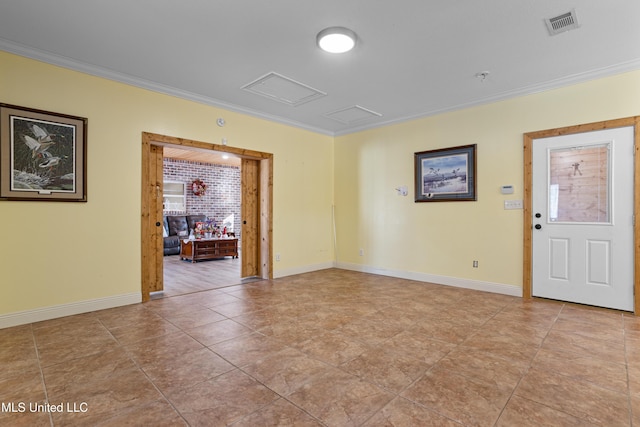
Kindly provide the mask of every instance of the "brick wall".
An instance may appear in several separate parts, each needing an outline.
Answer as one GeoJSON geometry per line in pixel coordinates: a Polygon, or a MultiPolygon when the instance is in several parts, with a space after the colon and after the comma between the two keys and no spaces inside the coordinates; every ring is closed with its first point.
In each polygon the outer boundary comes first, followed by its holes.
{"type": "MultiPolygon", "coordinates": [[[[163,162],[163,176],[165,181],[177,181],[186,183],[186,214],[202,214],[215,219],[218,224],[229,215],[234,214],[234,230],[238,238],[241,230],[240,219],[241,199],[240,176],[240,168],[235,166],[218,165],[189,161],[170,159],[165,158],[163,162]],[[191,190],[191,184],[195,179],[199,179],[205,183],[207,187],[205,196],[195,196],[191,190]]],[[[185,214],[179,213],[165,212],[165,214],[185,214]]]]}

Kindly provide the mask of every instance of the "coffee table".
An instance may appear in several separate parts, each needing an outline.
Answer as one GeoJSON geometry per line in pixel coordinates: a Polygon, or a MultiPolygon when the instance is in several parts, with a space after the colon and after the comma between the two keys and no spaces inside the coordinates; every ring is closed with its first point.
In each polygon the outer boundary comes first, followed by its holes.
{"type": "Polygon", "coordinates": [[[211,239],[181,240],[180,260],[190,260],[193,264],[199,260],[222,258],[229,256],[234,258],[238,258],[238,238],[213,238],[211,239]]]}

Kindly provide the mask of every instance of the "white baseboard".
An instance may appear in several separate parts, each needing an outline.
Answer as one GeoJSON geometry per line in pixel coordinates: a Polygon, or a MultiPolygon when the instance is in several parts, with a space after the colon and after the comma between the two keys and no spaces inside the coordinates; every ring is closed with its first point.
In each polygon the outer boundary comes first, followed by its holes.
{"type": "Polygon", "coordinates": [[[405,271],[381,269],[363,265],[337,262],[336,268],[369,273],[418,281],[444,285],[488,292],[520,297],[522,297],[522,288],[517,286],[495,283],[453,277],[428,274],[424,273],[405,271]]]}
{"type": "MultiPolygon", "coordinates": [[[[510,285],[495,283],[415,272],[382,269],[358,264],[328,262],[274,271],[274,278],[278,278],[332,268],[337,268],[406,279],[489,292],[513,296],[522,297],[522,288],[510,285]]],[[[141,293],[132,293],[35,309],[0,315],[0,329],[15,326],[89,312],[133,304],[141,303],[141,293]]]]}
{"type": "Polygon", "coordinates": [[[140,292],[113,296],[47,307],[0,315],[0,329],[15,326],[73,315],[127,305],[133,304],[141,302],[141,296],[140,292]]]}
{"type": "Polygon", "coordinates": [[[335,266],[334,262],[327,262],[325,263],[315,264],[280,270],[275,270],[273,277],[276,278],[280,278],[293,275],[306,273],[325,269],[334,268],[335,266]]]}

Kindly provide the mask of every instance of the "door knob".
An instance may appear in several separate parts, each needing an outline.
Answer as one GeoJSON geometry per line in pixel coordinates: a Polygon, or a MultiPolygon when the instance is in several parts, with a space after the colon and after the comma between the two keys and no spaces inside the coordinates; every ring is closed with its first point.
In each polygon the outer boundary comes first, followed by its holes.
{"type": "Polygon", "coordinates": [[[540,218],[541,216],[541,214],[540,213],[536,213],[535,216],[536,218],[540,218]]]}
{"type": "Polygon", "coordinates": [[[535,229],[539,230],[543,227],[539,224],[537,224],[533,227],[535,227],[535,229]]]}

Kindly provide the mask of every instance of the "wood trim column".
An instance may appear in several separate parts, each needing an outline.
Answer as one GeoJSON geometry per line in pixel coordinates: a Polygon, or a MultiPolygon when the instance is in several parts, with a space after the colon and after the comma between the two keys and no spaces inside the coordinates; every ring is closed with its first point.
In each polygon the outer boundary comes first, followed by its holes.
{"type": "Polygon", "coordinates": [[[259,216],[260,208],[259,203],[260,199],[259,161],[251,159],[242,159],[241,166],[241,176],[242,200],[241,204],[242,238],[241,277],[251,277],[258,276],[260,272],[260,235],[259,216]]]}

